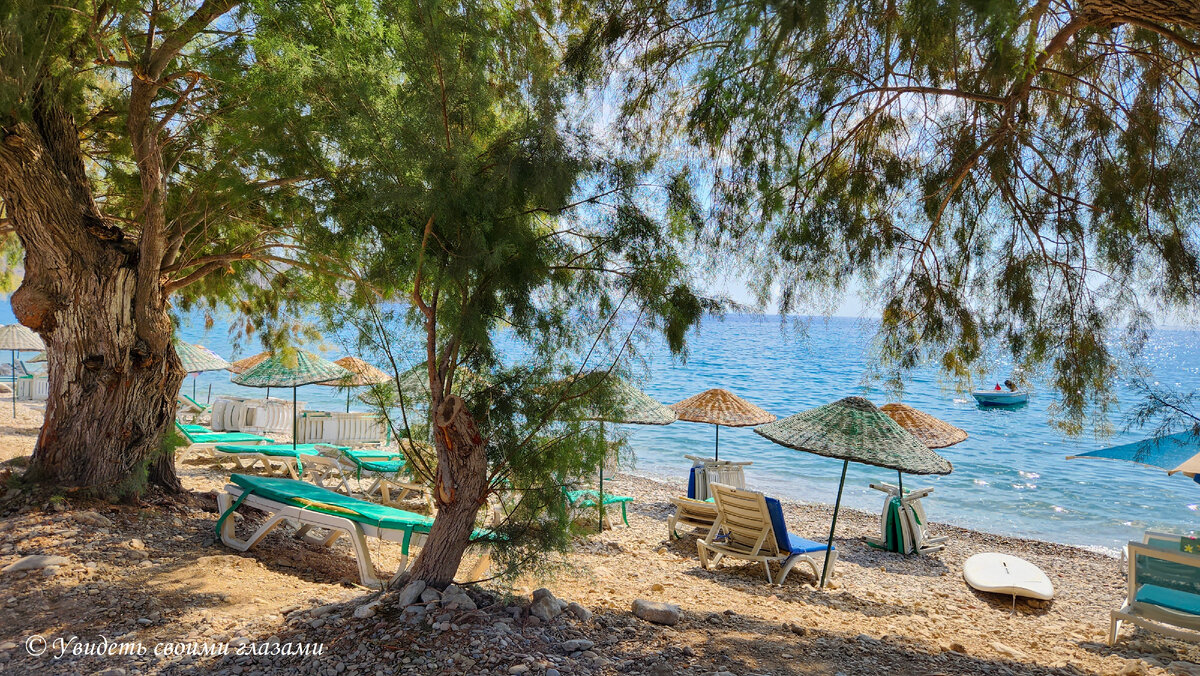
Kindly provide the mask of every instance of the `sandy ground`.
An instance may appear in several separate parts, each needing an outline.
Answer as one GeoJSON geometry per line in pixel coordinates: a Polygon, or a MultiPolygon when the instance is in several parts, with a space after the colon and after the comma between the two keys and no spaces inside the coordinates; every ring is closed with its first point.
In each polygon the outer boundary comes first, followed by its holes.
{"type": "MultiPolygon", "coordinates": [[[[693,534],[668,539],[669,498],[683,487],[622,474],[607,489],[636,498],[629,511],[630,526],[583,538],[549,578],[521,580],[517,589],[481,588],[477,598],[495,603],[441,624],[404,622],[394,613],[358,620],[351,611],[375,595],[358,585],[352,556],[344,541],[329,549],[308,545],[279,529],[248,553],[237,553],[216,542],[213,492],[223,487],[230,472],[200,452],[179,458],[180,473],[193,498],[124,505],[40,498],[32,503],[19,489],[0,489],[0,568],[30,554],[62,556],[59,566],[0,575],[0,671],[11,673],[278,673],[455,673],[838,674],[915,673],[1198,674],[1200,647],[1126,627],[1115,649],[1105,645],[1109,611],[1120,606],[1126,583],[1115,559],[1078,548],[986,534],[934,523],[932,533],[952,536],[948,548],[934,555],[907,557],[871,549],[861,538],[878,530],[878,515],[846,511],[839,520],[837,585],[818,591],[810,571],[798,565],[782,586],[767,585],[760,566],[728,562],[712,572],[700,568],[693,534]],[[322,659],[285,661],[83,655],[53,660],[53,640],[72,636],[156,642],[322,641],[329,650],[322,659]],[[961,580],[962,562],[984,550],[1016,554],[1043,568],[1056,586],[1054,602],[1032,603],[972,591],[961,580]],[[541,586],[596,613],[593,618],[541,625],[525,611],[531,590],[541,586]],[[669,602],[681,608],[680,623],[668,628],[635,619],[629,610],[635,598],[669,602]],[[48,638],[48,655],[29,656],[26,642],[34,634],[48,638]],[[566,653],[554,646],[582,636],[595,648],[566,653]]],[[[18,474],[33,446],[41,411],[21,404],[15,423],[2,414],[9,400],[0,401],[0,477],[6,468],[18,474]]],[[[816,540],[827,532],[831,507],[784,502],[790,531],[816,540]]],[[[380,575],[399,562],[398,544],[371,544],[380,575]]]]}

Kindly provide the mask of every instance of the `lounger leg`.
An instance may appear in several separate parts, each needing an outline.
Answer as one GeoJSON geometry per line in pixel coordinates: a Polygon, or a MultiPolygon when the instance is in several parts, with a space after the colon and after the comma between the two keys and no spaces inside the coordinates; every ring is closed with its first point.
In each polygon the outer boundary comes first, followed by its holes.
{"type": "Polygon", "coordinates": [[[678,514],[678,507],[676,511],[668,520],[668,534],[669,540],[679,539],[680,537],[676,531],[675,527],[676,525],[678,514]]]}
{"type": "Polygon", "coordinates": [[[1114,646],[1120,629],[1121,620],[1117,619],[1117,615],[1116,612],[1110,612],[1110,628],[1108,638],[1108,646],[1114,646]]]}
{"type": "MultiPolygon", "coordinates": [[[[222,542],[233,549],[240,551],[246,551],[252,547],[272,530],[285,520],[285,517],[271,514],[263,525],[258,528],[249,538],[243,540],[236,536],[235,520],[232,514],[222,525],[221,536],[222,542]]],[[[227,493],[219,493],[217,497],[219,513],[224,513],[229,509],[233,501],[232,497],[227,493]]]]}
{"type": "Polygon", "coordinates": [[[622,518],[626,527],[629,527],[629,523],[627,518],[627,514],[626,503],[622,502],[621,504],[622,508],[622,518]]]}
{"type": "Polygon", "coordinates": [[[706,549],[703,541],[698,540],[697,543],[698,558],[699,558],[703,569],[708,570],[709,566],[706,549]]]}
{"type": "Polygon", "coordinates": [[[360,578],[364,586],[371,587],[383,587],[383,582],[375,576],[374,569],[364,532],[361,527],[355,524],[354,532],[349,533],[355,552],[360,574],[360,578]]]}
{"type": "Polygon", "coordinates": [[[768,583],[769,585],[774,583],[769,561],[765,560],[762,562],[768,583]]]}
{"type": "Polygon", "coordinates": [[[390,589],[395,583],[406,570],[408,561],[408,555],[402,555],[397,569],[393,576],[389,580],[387,585],[390,589]]]}
{"type": "Polygon", "coordinates": [[[467,582],[473,582],[481,579],[486,575],[487,571],[491,564],[491,550],[490,546],[484,546],[484,552],[468,574],[467,582]]]}
{"type": "Polygon", "coordinates": [[[808,560],[808,556],[798,555],[792,555],[782,562],[776,584],[782,585],[787,576],[798,561],[803,560],[808,560]]]}

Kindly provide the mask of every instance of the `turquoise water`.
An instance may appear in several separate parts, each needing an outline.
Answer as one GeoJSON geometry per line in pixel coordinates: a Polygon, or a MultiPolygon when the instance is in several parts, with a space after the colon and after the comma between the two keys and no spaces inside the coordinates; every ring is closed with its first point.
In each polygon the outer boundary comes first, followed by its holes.
{"type": "MultiPolygon", "coordinates": [[[[970,396],[948,388],[932,369],[912,373],[902,401],[968,431],[969,440],[940,452],[954,464],[954,473],[941,477],[906,477],[905,487],[933,486],[936,490],[926,502],[931,519],[990,532],[1113,549],[1149,528],[1185,531],[1200,527],[1200,485],[1185,477],[1118,461],[1064,459],[1067,455],[1146,437],[1134,430],[1098,440],[1089,435],[1068,439],[1047,424],[1048,391],[1037,388],[1028,407],[1007,410],[978,408],[970,396]]],[[[874,329],[872,321],[840,318],[813,320],[804,335],[782,328],[777,317],[735,316],[707,322],[690,338],[687,363],[672,358],[662,346],[652,346],[644,353],[649,366],[642,388],[663,403],[672,403],[712,387],[724,387],[782,417],[853,394],[864,395],[881,405],[889,400],[881,389],[863,390],[868,344],[874,329]]],[[[804,501],[833,504],[841,462],[783,448],[745,429],[721,429],[721,459],[754,461],[747,471],[748,484],[774,494],[804,501]]],[[[624,426],[636,458],[636,473],[683,479],[690,464],[683,454],[709,454],[714,446],[711,425],[679,422],[663,427],[624,426]]],[[[1146,364],[1162,383],[1190,390],[1200,388],[1200,332],[1159,328],[1146,350],[1146,364]]],[[[851,464],[843,502],[849,506],[876,512],[883,498],[866,486],[873,481],[895,481],[895,472],[851,464]]],[[[234,355],[224,322],[206,331],[199,315],[180,331],[183,340],[202,343],[227,358],[241,358],[259,350],[257,344],[234,355]]],[[[260,397],[263,392],[230,384],[227,372],[189,376],[183,387],[188,392],[195,381],[199,397],[226,393],[260,397]]],[[[310,410],[344,410],[346,398],[334,388],[305,386],[298,393],[310,410]]],[[[1116,390],[1126,410],[1135,403],[1136,395],[1123,385],[1116,390]]],[[[1112,419],[1120,431],[1124,421],[1119,412],[1112,419]]],[[[291,392],[272,390],[272,396],[289,397],[291,392]]],[[[325,354],[331,359],[344,354],[336,349],[325,354]]]]}

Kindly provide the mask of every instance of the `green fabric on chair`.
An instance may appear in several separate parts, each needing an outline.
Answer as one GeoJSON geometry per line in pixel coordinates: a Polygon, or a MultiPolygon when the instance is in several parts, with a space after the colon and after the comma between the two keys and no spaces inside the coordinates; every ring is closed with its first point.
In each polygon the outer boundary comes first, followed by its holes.
{"type": "Polygon", "coordinates": [[[880,546],[874,542],[868,541],[867,545],[890,552],[900,552],[904,546],[903,527],[901,522],[902,512],[902,504],[900,498],[893,497],[889,499],[885,530],[885,537],[884,546],[880,546]]]}
{"type": "Polygon", "coordinates": [[[342,516],[356,522],[384,528],[428,532],[434,518],[350,497],[306,482],[290,479],[233,474],[231,478],[232,482],[265,498],[337,516],[342,516]]]}
{"type": "Polygon", "coordinates": [[[1150,584],[1144,584],[1139,589],[1136,595],[1136,602],[1144,603],[1157,606],[1171,610],[1200,616],[1200,595],[1150,584]]]}
{"type": "Polygon", "coordinates": [[[193,434],[210,434],[214,433],[211,429],[203,425],[193,424],[187,424],[179,423],[179,430],[193,434]]]}
{"type": "MultiPolygon", "coordinates": [[[[1138,581],[1146,586],[1153,586],[1175,590],[1195,595],[1200,595],[1200,569],[1180,563],[1158,559],[1138,554],[1136,561],[1138,581]]],[[[1179,551],[1177,544],[1173,551],[1179,551]]],[[[1170,547],[1164,550],[1171,551],[1170,547]]]]}

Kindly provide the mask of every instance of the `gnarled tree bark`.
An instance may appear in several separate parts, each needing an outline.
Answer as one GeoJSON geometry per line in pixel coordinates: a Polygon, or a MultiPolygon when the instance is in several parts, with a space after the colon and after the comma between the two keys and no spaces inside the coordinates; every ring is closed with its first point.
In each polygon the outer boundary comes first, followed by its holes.
{"type": "Polygon", "coordinates": [[[11,299],[17,319],[38,333],[47,345],[49,392],[44,421],[29,472],[30,478],[62,486],[85,488],[102,495],[121,496],[140,491],[143,468],[153,461],[152,479],[170,489],[181,490],[171,457],[157,458],[163,434],[175,417],[175,396],[185,374],[171,344],[172,329],[157,269],[142,266],[139,246],[106,222],[95,201],[86,173],[76,125],[43,84],[35,93],[31,119],[0,126],[0,194],[26,253],[24,281],[11,299]],[[146,293],[146,287],[159,287],[159,293],[146,293]]]}

